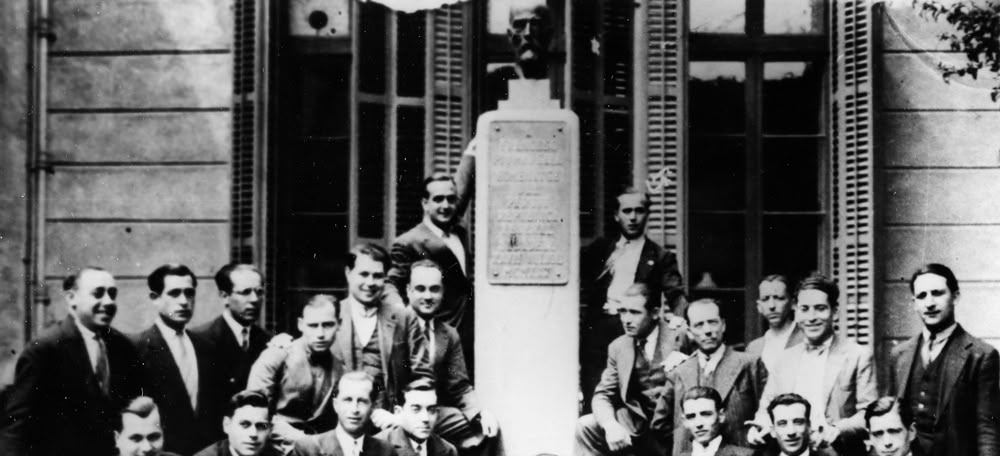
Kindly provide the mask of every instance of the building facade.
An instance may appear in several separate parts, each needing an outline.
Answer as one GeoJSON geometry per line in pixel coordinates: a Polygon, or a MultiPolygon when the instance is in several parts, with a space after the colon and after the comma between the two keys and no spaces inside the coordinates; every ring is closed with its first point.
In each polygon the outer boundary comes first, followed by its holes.
{"type": "MultiPolygon", "coordinates": [[[[184,262],[202,279],[195,319],[204,322],[221,309],[210,276],[230,259],[258,263],[268,276],[267,325],[287,331],[299,306],[311,293],[344,291],[343,254],[354,241],[371,240],[385,244],[420,220],[420,179],[431,171],[455,171],[480,113],[491,104],[486,74],[513,59],[505,39],[508,1],[479,0],[413,13],[397,12],[371,1],[157,0],[144,1],[19,0],[0,3],[2,32],[0,105],[0,311],[0,384],[10,380],[16,355],[31,336],[66,314],[59,284],[63,276],[85,265],[101,265],[116,274],[121,291],[116,325],[128,333],[148,325],[155,313],[146,298],[145,276],[162,262],[184,262]]],[[[551,55],[551,92],[581,120],[581,244],[609,231],[614,192],[630,184],[650,189],[653,203],[648,235],[677,252],[690,296],[722,299],[731,344],[745,343],[763,330],[754,313],[755,283],[766,274],[823,272],[838,278],[843,294],[838,331],[873,348],[879,357],[919,328],[908,296],[908,275],[924,261],[952,265],[964,287],[957,319],[975,335],[1000,343],[1000,313],[989,303],[1000,291],[1000,205],[990,196],[1000,191],[1000,110],[989,98],[989,81],[943,80],[936,63],[964,59],[937,38],[948,26],[920,16],[910,2],[828,1],[548,0],[557,32],[551,55]]]]}

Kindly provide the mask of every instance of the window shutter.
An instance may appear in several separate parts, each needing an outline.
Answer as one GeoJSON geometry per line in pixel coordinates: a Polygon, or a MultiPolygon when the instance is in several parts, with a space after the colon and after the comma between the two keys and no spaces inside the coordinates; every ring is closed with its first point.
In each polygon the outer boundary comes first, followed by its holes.
{"type": "Polygon", "coordinates": [[[258,10],[257,0],[234,0],[234,39],[233,43],[234,89],[232,111],[232,181],[231,204],[231,261],[251,263],[258,261],[261,252],[256,251],[258,216],[255,203],[259,201],[256,175],[259,142],[258,87],[258,10]]]}
{"type": "Polygon", "coordinates": [[[646,26],[648,39],[639,45],[646,46],[648,55],[647,64],[648,81],[646,87],[647,123],[636,127],[647,129],[647,173],[649,177],[652,203],[647,232],[650,237],[678,255],[680,265],[685,265],[681,229],[683,222],[682,200],[683,194],[682,184],[683,168],[684,89],[686,78],[685,57],[682,44],[684,40],[684,0],[649,0],[646,26]]]}
{"type": "Polygon", "coordinates": [[[473,26],[471,20],[472,2],[462,2],[457,4],[444,6],[430,12],[431,30],[430,38],[431,60],[430,66],[432,91],[428,98],[432,132],[431,144],[433,171],[454,173],[457,169],[470,134],[471,87],[467,82],[471,79],[472,35],[473,26]]]}
{"type": "Polygon", "coordinates": [[[833,185],[832,270],[841,290],[841,316],[838,330],[840,334],[862,344],[871,344],[874,289],[874,242],[873,173],[872,26],[872,8],[869,0],[842,0],[834,3],[833,22],[835,49],[831,54],[834,88],[832,108],[833,130],[832,181],[833,185]]]}

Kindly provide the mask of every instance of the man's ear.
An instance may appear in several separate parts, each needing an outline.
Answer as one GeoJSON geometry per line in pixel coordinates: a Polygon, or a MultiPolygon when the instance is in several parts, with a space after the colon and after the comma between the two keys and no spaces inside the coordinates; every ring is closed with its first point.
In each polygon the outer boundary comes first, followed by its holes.
{"type": "Polygon", "coordinates": [[[231,418],[227,416],[224,416],[222,421],[223,431],[228,430],[228,426],[229,427],[231,422],[231,418]]]}
{"type": "Polygon", "coordinates": [[[394,414],[399,415],[401,414],[403,410],[401,406],[397,405],[393,407],[393,410],[394,414]]]}
{"type": "Polygon", "coordinates": [[[151,291],[149,294],[149,298],[152,300],[156,300],[160,295],[159,293],[153,292],[151,291]]]}
{"type": "Polygon", "coordinates": [[[219,295],[221,298],[228,299],[228,297],[232,294],[221,290],[219,290],[219,295]]]}
{"type": "Polygon", "coordinates": [[[915,423],[911,423],[911,424],[908,428],[908,443],[910,443],[914,442],[916,437],[917,433],[915,426],[915,423]]]}
{"type": "Polygon", "coordinates": [[[719,409],[717,413],[718,413],[719,419],[718,418],[719,423],[724,423],[726,420],[725,409],[719,409]]]}

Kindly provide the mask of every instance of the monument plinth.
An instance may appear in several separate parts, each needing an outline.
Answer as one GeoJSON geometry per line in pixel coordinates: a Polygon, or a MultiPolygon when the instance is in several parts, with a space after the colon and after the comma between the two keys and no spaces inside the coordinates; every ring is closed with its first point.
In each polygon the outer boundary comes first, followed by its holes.
{"type": "Polygon", "coordinates": [[[560,109],[558,100],[549,100],[548,80],[512,80],[509,87],[510,99],[499,103],[499,109],[483,114],[476,125],[481,147],[477,150],[476,227],[476,298],[476,388],[486,409],[493,411],[500,423],[505,455],[531,455],[545,453],[571,456],[578,409],[579,369],[578,365],[579,329],[579,120],[571,111],[560,109]]]}

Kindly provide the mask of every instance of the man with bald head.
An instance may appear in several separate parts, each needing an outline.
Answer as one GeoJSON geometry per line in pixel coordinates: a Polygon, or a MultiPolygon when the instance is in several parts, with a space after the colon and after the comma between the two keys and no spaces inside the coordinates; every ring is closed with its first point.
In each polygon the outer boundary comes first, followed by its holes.
{"type": "Polygon", "coordinates": [[[14,382],[10,387],[5,410],[0,419],[0,454],[14,456],[26,455],[113,454],[115,450],[114,431],[119,415],[127,400],[140,394],[141,371],[136,352],[126,336],[110,327],[117,312],[116,296],[118,292],[113,275],[99,267],[87,267],[64,279],[63,288],[69,315],[58,325],[50,328],[26,345],[17,362],[14,382]]]}

